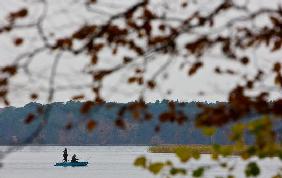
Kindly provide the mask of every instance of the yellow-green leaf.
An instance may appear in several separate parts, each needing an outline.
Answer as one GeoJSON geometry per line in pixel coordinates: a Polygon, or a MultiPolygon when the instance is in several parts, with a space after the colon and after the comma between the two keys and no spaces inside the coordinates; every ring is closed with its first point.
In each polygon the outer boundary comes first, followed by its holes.
{"type": "Polygon", "coordinates": [[[183,174],[181,175],[186,175],[187,171],[185,169],[181,168],[171,168],[170,170],[170,174],[172,175],[183,174]]]}
{"type": "Polygon", "coordinates": [[[193,177],[202,177],[204,173],[204,168],[202,167],[199,168],[193,171],[193,177]]]}
{"type": "Polygon", "coordinates": [[[215,134],[216,130],[216,128],[212,127],[204,127],[203,129],[202,127],[202,132],[207,136],[213,136],[215,134]]]}
{"type": "Polygon", "coordinates": [[[191,150],[185,147],[180,147],[176,148],[175,152],[177,156],[181,161],[182,162],[187,162],[191,157],[191,150]]]}
{"type": "Polygon", "coordinates": [[[239,124],[235,124],[232,128],[232,132],[230,136],[230,140],[233,141],[237,141],[237,142],[242,140],[243,138],[244,131],[245,129],[245,125],[241,123],[237,123],[239,124]]]}
{"type": "Polygon", "coordinates": [[[192,157],[197,160],[200,158],[200,154],[198,150],[193,150],[192,153],[192,157]]]}
{"type": "Polygon", "coordinates": [[[164,164],[159,162],[155,163],[152,163],[149,167],[149,169],[148,167],[149,171],[153,173],[154,174],[158,174],[164,166],[164,164]]]}
{"type": "Polygon", "coordinates": [[[248,177],[255,177],[259,175],[260,174],[260,170],[258,166],[255,162],[250,162],[246,167],[245,171],[245,175],[248,177]]]}
{"type": "Polygon", "coordinates": [[[166,164],[168,166],[173,166],[173,164],[170,160],[166,161],[165,165],[166,164]]]}
{"type": "Polygon", "coordinates": [[[134,161],[134,165],[138,167],[142,167],[145,168],[146,166],[146,158],[143,156],[142,156],[138,158],[134,161]]]}

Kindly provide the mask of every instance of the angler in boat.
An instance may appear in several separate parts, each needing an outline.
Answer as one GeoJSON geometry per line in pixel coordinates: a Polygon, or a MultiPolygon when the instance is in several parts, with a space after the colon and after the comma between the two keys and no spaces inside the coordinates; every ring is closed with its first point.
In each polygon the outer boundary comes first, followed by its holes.
{"type": "Polygon", "coordinates": [[[77,163],[79,159],[76,158],[76,154],[75,153],[72,157],[71,162],[73,163],[77,163]]]}
{"type": "Polygon", "coordinates": [[[66,162],[67,162],[68,153],[67,152],[67,148],[65,148],[63,152],[63,161],[66,162]]]}
{"type": "Polygon", "coordinates": [[[68,166],[75,167],[87,166],[88,164],[88,162],[80,162],[77,160],[79,160],[76,156],[76,154],[73,155],[70,163],[67,159],[68,155],[66,147],[63,152],[63,162],[57,163],[53,166],[57,166],[68,167],[68,166]]]}

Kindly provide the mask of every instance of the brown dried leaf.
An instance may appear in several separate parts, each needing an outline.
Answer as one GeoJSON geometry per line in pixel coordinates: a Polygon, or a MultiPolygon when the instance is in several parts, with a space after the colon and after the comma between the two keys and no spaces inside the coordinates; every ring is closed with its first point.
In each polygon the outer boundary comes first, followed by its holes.
{"type": "Polygon", "coordinates": [[[151,113],[146,112],[144,118],[147,122],[148,121],[151,120],[153,116],[152,115],[151,113]]]}
{"type": "Polygon", "coordinates": [[[6,78],[0,78],[0,86],[4,86],[8,85],[8,79],[6,78]]]}
{"type": "Polygon", "coordinates": [[[71,130],[73,128],[73,124],[70,122],[66,124],[65,129],[67,130],[71,130]]]}
{"type": "Polygon", "coordinates": [[[36,93],[32,93],[30,96],[31,99],[34,100],[38,99],[38,94],[36,93]]]}
{"type": "Polygon", "coordinates": [[[138,80],[137,80],[139,85],[143,85],[144,81],[144,78],[143,77],[139,77],[138,80]]]}
{"type": "Polygon", "coordinates": [[[114,71],[112,70],[100,70],[102,71],[98,71],[93,74],[93,76],[94,80],[99,81],[101,80],[106,76],[112,73],[114,71]]]}
{"type": "Polygon", "coordinates": [[[176,118],[175,113],[167,112],[165,112],[159,115],[159,121],[162,122],[170,122],[168,121],[173,122],[176,118]]]}
{"type": "Polygon", "coordinates": [[[77,95],[72,97],[72,100],[81,100],[85,98],[85,97],[82,93],[81,95],[77,95]]]}
{"type": "Polygon", "coordinates": [[[160,24],[159,27],[160,32],[161,31],[165,31],[166,27],[164,24],[160,24]]]}
{"type": "Polygon", "coordinates": [[[87,123],[87,126],[86,127],[89,132],[93,131],[96,127],[97,123],[93,120],[89,120],[87,123]]]}
{"type": "Polygon", "coordinates": [[[218,67],[217,66],[214,70],[215,73],[220,74],[222,73],[221,69],[218,67]]]}
{"type": "Polygon", "coordinates": [[[128,78],[127,82],[130,84],[136,82],[137,81],[137,77],[131,77],[129,78],[128,78]]]}
{"type": "Polygon", "coordinates": [[[93,4],[97,3],[97,0],[88,0],[89,3],[93,4]]]}
{"type": "Polygon", "coordinates": [[[29,114],[25,119],[25,121],[24,119],[25,124],[29,124],[33,122],[35,119],[35,115],[33,114],[29,114]]]}
{"type": "Polygon", "coordinates": [[[279,26],[281,23],[281,21],[277,18],[273,16],[270,16],[270,19],[273,25],[275,26],[279,26]]]}
{"type": "Polygon", "coordinates": [[[124,120],[122,119],[118,119],[115,121],[115,125],[119,128],[122,129],[126,129],[126,125],[124,120]]]}
{"type": "Polygon", "coordinates": [[[15,12],[11,12],[8,17],[8,18],[10,21],[14,21],[19,18],[23,18],[27,16],[28,14],[28,10],[25,8],[23,8],[15,12]]]}
{"type": "Polygon", "coordinates": [[[280,73],[281,68],[281,64],[278,62],[276,62],[273,66],[273,71],[278,73],[279,71],[280,73]]]}
{"type": "Polygon", "coordinates": [[[184,8],[188,6],[188,2],[186,1],[184,2],[180,5],[184,8]]]}
{"type": "Polygon", "coordinates": [[[93,25],[89,26],[85,25],[87,26],[84,26],[77,30],[72,36],[74,39],[82,40],[85,39],[92,34],[95,33],[97,27],[93,25]]]}
{"type": "Polygon", "coordinates": [[[277,115],[282,115],[282,99],[274,101],[272,109],[272,112],[277,115]]]}
{"type": "Polygon", "coordinates": [[[94,105],[95,104],[91,101],[88,101],[84,103],[80,109],[80,112],[84,114],[88,113],[94,105]]]}
{"type": "Polygon", "coordinates": [[[15,46],[18,46],[22,45],[24,41],[23,38],[17,37],[19,38],[15,38],[14,41],[13,41],[15,46]]]}
{"type": "Polygon", "coordinates": [[[7,96],[8,92],[7,90],[0,90],[0,97],[3,98],[7,96]]]}
{"type": "Polygon", "coordinates": [[[252,81],[248,81],[246,85],[246,86],[248,89],[252,89],[253,88],[254,82],[252,81]]]}
{"type": "Polygon", "coordinates": [[[1,69],[2,73],[6,73],[12,76],[16,74],[17,72],[17,66],[15,65],[11,65],[9,66],[5,66],[5,67],[1,69]]]}
{"type": "Polygon", "coordinates": [[[91,58],[91,64],[95,65],[96,63],[97,65],[98,59],[98,58],[96,54],[93,54],[91,58]]]}
{"type": "Polygon", "coordinates": [[[245,56],[246,57],[241,58],[240,61],[243,65],[247,65],[249,62],[249,58],[245,56]]]}
{"type": "Polygon", "coordinates": [[[125,56],[123,59],[123,64],[127,64],[133,60],[131,57],[129,57],[125,56]]]}
{"type": "Polygon", "coordinates": [[[58,39],[56,42],[55,46],[54,47],[55,49],[59,48],[66,49],[70,49],[71,48],[73,43],[72,44],[72,39],[66,38],[60,38],[62,39],[58,39]]]}
{"type": "Polygon", "coordinates": [[[148,88],[153,89],[156,87],[156,82],[152,80],[149,80],[147,83],[148,88]]]}
{"type": "Polygon", "coordinates": [[[282,40],[281,39],[277,39],[274,43],[272,50],[272,52],[274,52],[280,49],[281,49],[282,45],[282,40]]]}
{"type": "Polygon", "coordinates": [[[274,80],[276,81],[274,81],[276,85],[280,86],[281,88],[282,86],[282,77],[280,73],[276,75],[275,79],[274,80]]]}
{"type": "Polygon", "coordinates": [[[203,63],[201,62],[197,62],[195,63],[194,63],[188,72],[188,75],[191,76],[195,74],[203,65],[203,63]]]}

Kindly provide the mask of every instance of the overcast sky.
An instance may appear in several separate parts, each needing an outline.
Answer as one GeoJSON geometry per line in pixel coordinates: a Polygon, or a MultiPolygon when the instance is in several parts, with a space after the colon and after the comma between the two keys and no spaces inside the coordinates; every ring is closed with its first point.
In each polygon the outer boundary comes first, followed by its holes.
{"type": "MultiPolygon", "coordinates": [[[[207,101],[211,102],[220,101],[226,101],[228,92],[233,87],[242,82],[238,77],[219,76],[213,73],[214,66],[220,65],[227,68],[230,67],[243,74],[253,75],[257,68],[270,69],[273,62],[282,59],[281,50],[271,55],[266,47],[260,47],[254,50],[250,50],[246,52],[251,58],[251,64],[247,67],[229,60],[222,56],[217,49],[210,51],[203,56],[201,60],[205,61],[205,67],[194,76],[190,77],[186,74],[190,65],[181,68],[182,65],[197,60],[192,56],[188,56],[184,59],[178,56],[164,56],[156,55],[155,58],[148,66],[146,77],[150,77],[159,67],[164,65],[168,60],[172,61],[166,69],[167,72],[157,78],[159,86],[154,90],[145,92],[145,97],[146,101],[152,101],[164,99],[169,99],[185,101],[207,101]],[[168,73],[168,77],[165,81],[164,78],[168,73]],[[204,95],[199,95],[199,93],[204,93],[204,95]],[[168,94],[169,90],[173,93],[168,94]]],[[[98,4],[93,7],[93,12],[89,12],[85,9],[84,0],[46,0],[48,3],[48,11],[43,26],[46,34],[52,39],[69,35],[81,25],[95,23],[102,24],[107,20],[110,14],[115,14],[124,10],[137,1],[119,0],[98,0],[98,4]]],[[[48,82],[51,67],[57,52],[47,52],[41,53],[34,58],[29,66],[29,74],[22,72],[13,79],[11,87],[12,92],[9,97],[13,105],[20,106],[29,102],[29,92],[36,92],[40,95],[38,102],[45,103],[47,98],[48,82]]],[[[87,95],[88,99],[92,98],[91,91],[88,86],[91,84],[91,77],[82,72],[90,58],[84,55],[74,56],[66,52],[62,56],[59,62],[57,76],[55,81],[55,85],[58,89],[55,95],[54,101],[68,101],[71,96],[83,93],[87,95]],[[71,90],[68,86],[72,86],[71,90]]],[[[11,63],[21,54],[43,46],[37,31],[33,28],[26,28],[4,34],[0,34],[0,52],[1,56],[0,63],[1,66],[11,63]],[[14,47],[12,40],[19,36],[24,38],[24,44],[20,47],[14,47]]],[[[130,86],[126,85],[127,77],[134,72],[131,68],[126,68],[105,80],[102,95],[107,101],[126,102],[136,100],[138,97],[142,88],[134,85],[130,86]]],[[[155,12],[159,14],[166,12],[171,16],[181,18],[193,13],[195,10],[200,9],[201,13],[206,14],[216,6],[221,1],[213,0],[189,1],[187,9],[183,9],[178,5],[183,1],[179,0],[177,4],[175,0],[155,0],[151,5],[155,12]],[[160,6],[160,3],[166,3],[169,7],[160,6]]],[[[40,0],[27,0],[23,1],[13,0],[0,0],[0,26],[7,24],[7,13],[25,7],[29,7],[29,13],[28,17],[19,23],[24,24],[33,22],[40,17],[44,8],[40,0]]],[[[102,59],[97,68],[108,68],[115,65],[119,62],[118,57],[125,53],[130,53],[128,50],[121,49],[116,57],[112,55],[111,50],[104,50],[100,58],[102,59]]],[[[264,7],[277,8],[279,3],[282,4],[282,0],[261,0],[236,0],[236,3],[241,4],[248,2],[248,8],[254,10],[264,7]]],[[[217,19],[215,27],[219,27],[224,24],[227,20],[236,16],[240,16],[245,14],[233,11],[221,16],[217,19]]],[[[253,22],[258,26],[268,24],[267,16],[253,22]]],[[[273,75],[263,81],[267,85],[272,85],[273,75]]],[[[178,39],[180,45],[185,39],[195,37],[195,34],[191,34],[192,37],[184,36],[178,39]]],[[[271,98],[276,98],[281,95],[277,90],[273,90],[271,98]]],[[[200,33],[205,33],[205,29],[201,29],[200,33]]],[[[233,33],[228,31],[224,31],[221,33],[233,33]]],[[[117,24],[122,22],[116,21],[117,24]]]]}

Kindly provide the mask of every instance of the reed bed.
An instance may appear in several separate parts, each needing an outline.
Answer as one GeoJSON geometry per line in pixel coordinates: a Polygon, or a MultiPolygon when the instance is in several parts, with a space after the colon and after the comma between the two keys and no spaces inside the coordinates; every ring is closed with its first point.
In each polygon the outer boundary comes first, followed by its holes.
{"type": "MultiPolygon", "coordinates": [[[[197,152],[201,154],[210,154],[214,153],[214,146],[212,145],[161,145],[157,146],[151,146],[148,148],[148,152],[153,153],[175,153],[178,148],[183,147],[188,149],[192,152],[197,152]]],[[[220,148],[224,150],[231,150],[233,155],[238,154],[243,151],[243,148],[239,149],[232,145],[221,145],[220,148]]]]}

